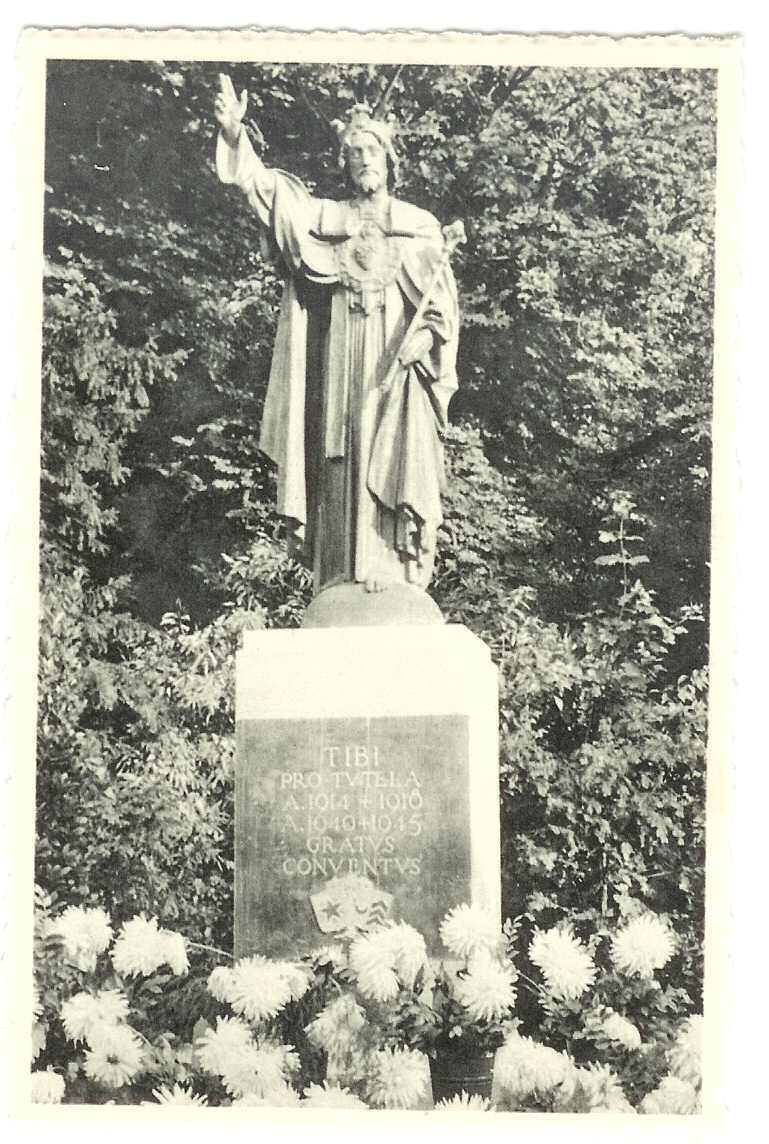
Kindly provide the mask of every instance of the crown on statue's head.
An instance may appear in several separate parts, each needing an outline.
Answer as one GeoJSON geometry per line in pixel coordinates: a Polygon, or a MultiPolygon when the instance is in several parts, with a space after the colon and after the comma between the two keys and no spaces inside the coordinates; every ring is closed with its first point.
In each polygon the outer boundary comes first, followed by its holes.
{"type": "Polygon", "coordinates": [[[358,103],[351,109],[347,123],[334,121],[343,148],[349,141],[353,134],[360,132],[367,132],[373,134],[387,150],[392,147],[395,124],[392,116],[386,119],[380,118],[373,114],[368,104],[364,103],[358,103]]]}
{"type": "Polygon", "coordinates": [[[352,107],[346,123],[335,119],[333,126],[337,129],[340,145],[339,163],[342,168],[346,164],[346,150],[355,134],[362,133],[372,134],[380,143],[391,159],[393,169],[397,172],[398,160],[392,143],[396,128],[395,118],[389,114],[386,119],[378,117],[366,103],[358,103],[352,107]]]}

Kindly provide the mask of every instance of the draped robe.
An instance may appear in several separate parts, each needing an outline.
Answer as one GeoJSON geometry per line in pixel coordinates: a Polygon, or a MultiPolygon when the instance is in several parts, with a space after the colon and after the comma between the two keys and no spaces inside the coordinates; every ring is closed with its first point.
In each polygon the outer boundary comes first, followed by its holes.
{"type": "Polygon", "coordinates": [[[439,262],[443,244],[439,224],[430,213],[391,197],[375,207],[363,201],[339,202],[313,197],[295,176],[263,167],[243,130],[234,148],[218,137],[216,166],[221,181],[237,185],[248,198],[286,275],[260,434],[260,448],[277,464],[278,510],[288,520],[303,557],[314,572],[315,591],[345,581],[405,582],[424,589],[432,573],[444,475],[442,434],[450,398],[455,389],[458,315],[455,281],[448,265],[441,268],[419,328],[430,331],[432,346],[412,367],[392,369],[408,327],[439,262]]]}

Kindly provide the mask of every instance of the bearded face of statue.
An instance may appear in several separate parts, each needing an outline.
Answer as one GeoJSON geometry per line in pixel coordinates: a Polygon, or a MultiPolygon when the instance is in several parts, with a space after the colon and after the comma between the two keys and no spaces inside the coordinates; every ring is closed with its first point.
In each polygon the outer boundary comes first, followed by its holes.
{"type": "Polygon", "coordinates": [[[346,149],[347,170],[355,190],[366,195],[372,195],[382,188],[387,186],[388,172],[386,151],[375,135],[368,132],[357,132],[349,139],[346,149]]]}

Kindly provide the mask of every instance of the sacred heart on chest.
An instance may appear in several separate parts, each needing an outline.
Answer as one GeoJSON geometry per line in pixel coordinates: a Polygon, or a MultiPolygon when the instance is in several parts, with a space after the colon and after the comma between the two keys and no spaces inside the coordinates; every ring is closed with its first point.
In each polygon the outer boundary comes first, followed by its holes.
{"type": "Polygon", "coordinates": [[[384,236],[380,227],[373,223],[364,224],[352,246],[352,252],[355,262],[366,271],[370,270],[381,257],[384,244],[384,236]]]}
{"type": "Polygon", "coordinates": [[[343,283],[357,293],[363,289],[382,289],[395,279],[399,266],[401,255],[401,243],[396,239],[387,237],[381,227],[374,221],[366,221],[356,235],[340,246],[337,250],[340,277],[343,283]]]}
{"type": "Polygon", "coordinates": [[[353,256],[356,262],[362,269],[367,270],[371,269],[375,261],[376,255],[376,251],[371,245],[365,244],[357,244],[353,250],[353,256]]]}

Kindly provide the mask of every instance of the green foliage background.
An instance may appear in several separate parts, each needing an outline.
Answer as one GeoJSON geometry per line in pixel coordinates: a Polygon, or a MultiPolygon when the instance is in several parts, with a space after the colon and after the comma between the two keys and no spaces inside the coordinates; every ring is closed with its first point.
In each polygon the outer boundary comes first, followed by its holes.
{"type": "MultiPolygon", "coordinates": [[[[250,94],[250,127],[269,164],[291,170],[324,195],[341,196],[333,121],[357,99],[387,96],[400,121],[401,197],[433,211],[443,223],[463,218],[470,240],[456,262],[463,318],[457,393],[447,445],[449,484],[434,593],[449,620],[466,624],[489,642],[501,674],[501,788],[505,913],[542,925],[565,916],[595,928],[643,905],[668,915],[683,939],[669,976],[696,1005],[701,979],[716,77],[709,71],[236,64],[226,68],[250,94]]],[[[257,222],[236,192],[219,185],[212,167],[217,63],[56,61],[49,64],[47,94],[43,396],[38,880],[63,901],[104,904],[118,921],[144,908],[196,940],[229,947],[231,931],[234,654],[242,627],[296,625],[309,596],[308,575],[286,558],[274,509],[274,474],[255,446],[281,287],[278,272],[261,254],[257,222]]]]}

